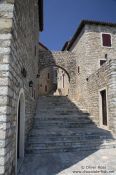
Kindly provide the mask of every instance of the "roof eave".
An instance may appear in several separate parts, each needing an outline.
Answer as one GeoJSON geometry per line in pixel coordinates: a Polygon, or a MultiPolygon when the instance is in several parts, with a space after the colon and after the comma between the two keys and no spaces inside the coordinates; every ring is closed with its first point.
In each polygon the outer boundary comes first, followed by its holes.
{"type": "Polygon", "coordinates": [[[87,20],[82,20],[80,24],[75,33],[70,41],[68,46],[67,49],[68,50],[72,47],[73,43],[74,43],[81,32],[83,28],[86,24],[93,25],[100,25],[105,26],[116,27],[116,23],[106,22],[97,21],[87,20]]]}

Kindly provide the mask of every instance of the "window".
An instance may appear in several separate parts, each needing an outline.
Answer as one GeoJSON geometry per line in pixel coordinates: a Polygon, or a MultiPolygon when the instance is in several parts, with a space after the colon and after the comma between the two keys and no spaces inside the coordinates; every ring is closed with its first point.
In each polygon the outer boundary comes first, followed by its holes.
{"type": "Polygon", "coordinates": [[[102,66],[106,61],[107,60],[100,60],[100,66],[102,66]]]}
{"type": "Polygon", "coordinates": [[[36,55],[36,45],[35,48],[35,52],[34,50],[35,53],[35,57],[36,55]]]}
{"type": "Polygon", "coordinates": [[[78,65],[78,75],[80,72],[80,67],[78,65]]]}
{"type": "Polygon", "coordinates": [[[48,79],[50,79],[50,74],[48,72],[48,79]]]}
{"type": "Polygon", "coordinates": [[[45,85],[45,92],[47,92],[48,88],[47,90],[47,85],[45,85]]]}
{"type": "Polygon", "coordinates": [[[108,57],[107,53],[106,55],[105,53],[105,59],[109,58],[108,57]]]}
{"type": "Polygon", "coordinates": [[[62,85],[64,89],[64,76],[66,75],[62,74],[62,85]]]}
{"type": "Polygon", "coordinates": [[[111,35],[109,34],[102,34],[102,40],[103,46],[110,47],[111,47],[111,35]]]}

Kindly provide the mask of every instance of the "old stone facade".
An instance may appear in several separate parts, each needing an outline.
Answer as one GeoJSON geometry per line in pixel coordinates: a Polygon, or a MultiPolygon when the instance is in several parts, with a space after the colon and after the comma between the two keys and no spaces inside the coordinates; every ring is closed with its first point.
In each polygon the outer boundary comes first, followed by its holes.
{"type": "MultiPolygon", "coordinates": [[[[82,21],[76,32],[71,40],[71,41],[65,43],[64,47],[63,47],[62,51],[53,53],[49,51],[45,52],[40,52],[40,57],[39,68],[40,70],[48,65],[57,65],[62,68],[69,76],[70,81],[69,82],[69,88],[68,95],[70,99],[77,102],[87,109],[90,114],[96,117],[96,125],[98,122],[100,126],[111,130],[116,132],[115,121],[116,123],[115,117],[116,101],[115,103],[116,97],[115,87],[116,79],[115,63],[116,47],[116,24],[102,22],[90,21],[82,21]]],[[[65,84],[68,90],[68,84],[65,84]]],[[[59,74],[61,77],[62,71],[59,74]]],[[[59,87],[61,83],[59,80],[59,87]]],[[[59,94],[62,95],[62,93],[59,94]]]]}
{"type": "Polygon", "coordinates": [[[46,95],[52,93],[53,87],[53,73],[54,75],[53,68],[52,67],[48,67],[44,69],[43,69],[40,73],[38,84],[38,95],[46,95]]]}
{"type": "Polygon", "coordinates": [[[42,30],[42,0],[24,0],[2,0],[0,3],[0,175],[12,175],[17,174],[20,163],[24,156],[25,142],[28,134],[32,126],[35,113],[39,82],[41,80],[45,82],[44,76],[41,77],[41,72],[46,69],[44,75],[47,75],[56,67],[61,70],[58,75],[64,74],[68,77],[65,83],[67,92],[66,94],[70,99],[80,103],[86,108],[91,115],[94,115],[100,126],[111,130],[116,133],[116,57],[115,59],[116,51],[116,24],[96,22],[92,21],[82,21],[82,22],[74,35],[71,41],[67,42],[63,48],[63,50],[58,52],[52,52],[47,49],[42,47],[38,49],[38,34],[39,30],[42,30]],[[111,39],[110,47],[103,46],[102,34],[107,35],[105,42],[106,44],[111,39]],[[103,115],[104,111],[106,116],[105,121],[103,121],[103,115]],[[101,63],[106,62],[101,65],[101,63]]]}
{"type": "Polygon", "coordinates": [[[38,69],[38,34],[40,26],[39,15],[39,2],[36,0],[33,3],[33,0],[19,0],[6,0],[0,2],[0,64],[0,174],[9,175],[16,174],[17,170],[17,166],[18,160],[24,158],[24,147],[27,134],[31,127],[33,119],[35,113],[36,101],[38,94],[38,83],[37,79],[38,69]]]}
{"type": "MultiPolygon", "coordinates": [[[[69,63],[68,61],[67,63],[68,56],[69,58],[69,59],[74,61],[74,56],[72,53],[72,57],[69,57],[69,54],[64,52],[54,52],[56,53],[51,52],[48,48],[41,43],[39,43],[39,53],[40,57],[39,72],[39,95],[45,95],[49,94],[60,95],[69,95],[70,77],[71,76],[69,72],[70,71],[72,71],[70,67],[67,67],[69,63]]],[[[75,67],[74,62],[71,66],[75,69],[75,67]]],[[[76,82],[75,76],[74,74],[73,81],[76,82]]],[[[72,81],[72,78],[71,79],[72,81]]]]}
{"type": "MultiPolygon", "coordinates": [[[[38,87],[38,95],[47,95],[51,93],[52,93],[54,86],[54,68],[50,66],[46,67],[45,69],[43,69],[39,72],[38,87]]],[[[42,52],[47,51],[48,51],[48,47],[47,49],[42,43],[39,43],[39,52],[44,51],[42,52]]]]}
{"type": "MultiPolygon", "coordinates": [[[[76,93],[75,100],[81,103],[90,113],[92,115],[96,116],[96,120],[98,121],[100,126],[105,128],[110,129],[115,132],[116,132],[116,127],[115,125],[116,121],[115,117],[116,113],[116,91],[115,87],[116,83],[116,57],[115,59],[116,53],[116,24],[91,21],[82,21],[79,27],[73,37],[71,41],[66,43],[63,48],[63,50],[67,50],[76,54],[76,93]],[[103,43],[103,34],[108,35],[108,36],[111,40],[110,46],[104,46],[103,43]],[[105,116],[107,116],[107,124],[103,125],[103,113],[105,109],[105,116]],[[103,96],[102,92],[106,93],[105,101],[103,101],[102,96],[103,96]],[[107,62],[102,65],[101,66],[101,61],[107,62]],[[106,103],[104,109],[102,109],[104,104],[101,103],[106,103]]],[[[108,38],[105,39],[106,45],[108,41],[108,38]]]]}
{"type": "Polygon", "coordinates": [[[103,127],[101,109],[102,106],[101,101],[101,97],[100,93],[102,90],[106,90],[107,100],[107,128],[111,130],[116,133],[116,121],[115,117],[116,113],[116,59],[115,59],[107,61],[100,69],[99,68],[96,72],[89,76],[87,84],[88,92],[89,111],[92,115],[94,115],[99,122],[99,124],[102,128],[103,127]]]}
{"type": "Polygon", "coordinates": [[[69,83],[69,88],[68,95],[70,99],[71,97],[71,99],[75,97],[76,91],[76,57],[75,53],[70,52],[66,51],[53,52],[49,51],[40,51],[39,54],[40,57],[39,62],[39,72],[40,72],[44,69],[49,66],[56,67],[60,68],[61,69],[67,74],[69,83]]]}

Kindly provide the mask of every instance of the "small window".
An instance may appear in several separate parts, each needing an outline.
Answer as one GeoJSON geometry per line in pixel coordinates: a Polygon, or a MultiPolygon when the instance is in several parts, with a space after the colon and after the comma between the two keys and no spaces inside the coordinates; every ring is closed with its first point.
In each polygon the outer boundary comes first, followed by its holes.
{"type": "Polygon", "coordinates": [[[47,90],[47,85],[45,85],[45,92],[47,92],[48,88],[47,90]]]}
{"type": "Polygon", "coordinates": [[[36,98],[35,91],[34,89],[34,100],[36,98]]]}
{"type": "Polygon", "coordinates": [[[105,59],[109,58],[108,57],[107,53],[106,55],[105,53],[105,59]]]}
{"type": "Polygon", "coordinates": [[[80,67],[78,65],[78,75],[80,72],[80,67]]]}
{"type": "Polygon", "coordinates": [[[36,55],[36,45],[35,47],[35,57],[36,55]]]}
{"type": "Polygon", "coordinates": [[[107,60],[100,60],[100,66],[102,66],[106,61],[107,60]]]}
{"type": "Polygon", "coordinates": [[[54,73],[54,77],[58,78],[57,77],[57,70],[55,70],[54,73]]]}
{"type": "Polygon", "coordinates": [[[48,72],[48,79],[50,79],[50,74],[48,72]]]}
{"type": "Polygon", "coordinates": [[[103,46],[110,47],[111,47],[111,35],[109,34],[102,34],[102,40],[103,46]]]}

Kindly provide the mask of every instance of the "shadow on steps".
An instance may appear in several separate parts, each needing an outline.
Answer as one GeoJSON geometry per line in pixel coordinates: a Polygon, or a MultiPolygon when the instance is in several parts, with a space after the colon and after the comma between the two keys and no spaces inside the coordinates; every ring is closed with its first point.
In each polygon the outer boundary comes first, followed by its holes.
{"type": "Polygon", "coordinates": [[[39,97],[38,103],[37,110],[32,130],[30,132],[26,145],[26,159],[27,164],[24,163],[23,170],[21,171],[25,171],[25,167],[31,165],[31,171],[38,167],[37,172],[42,175],[54,175],[62,171],[67,168],[76,164],[94,153],[98,150],[103,149],[109,149],[116,148],[116,143],[115,138],[110,131],[100,128],[94,123],[90,117],[89,113],[85,112],[81,110],[72,102],[67,97],[53,96],[49,96],[45,97],[39,97]],[[34,166],[37,165],[37,167],[34,166]]]}

